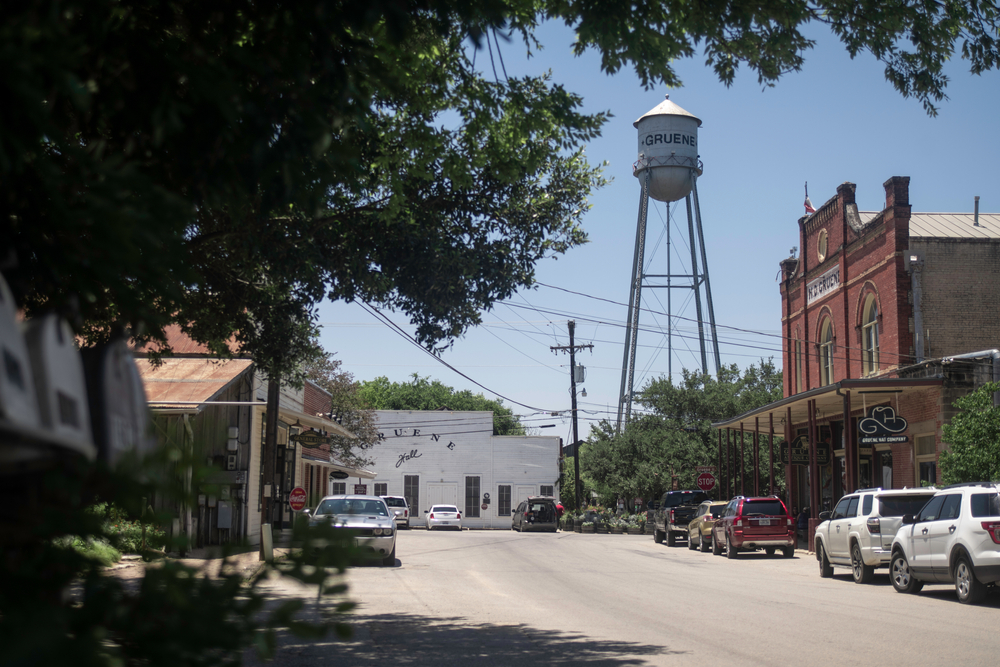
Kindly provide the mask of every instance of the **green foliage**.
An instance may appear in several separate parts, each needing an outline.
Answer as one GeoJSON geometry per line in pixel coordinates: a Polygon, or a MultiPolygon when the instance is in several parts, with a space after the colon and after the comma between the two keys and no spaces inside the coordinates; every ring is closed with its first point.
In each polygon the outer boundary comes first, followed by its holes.
{"type": "Polygon", "coordinates": [[[493,411],[493,435],[526,435],[526,430],[512,410],[504,405],[502,400],[488,399],[481,394],[475,394],[468,390],[457,391],[439,381],[413,374],[411,382],[395,383],[382,376],[370,381],[361,382],[359,394],[367,405],[376,410],[435,410],[446,408],[457,411],[493,411]]]}
{"type": "Polygon", "coordinates": [[[1000,383],[989,383],[955,401],[954,405],[960,412],[951,419],[950,423],[943,426],[943,442],[951,446],[940,454],[941,478],[943,484],[1000,480],[1000,408],[993,406],[993,393],[1000,390],[1000,383]]]}
{"type": "Polygon", "coordinates": [[[330,393],[332,412],[342,426],[358,438],[352,439],[335,436],[331,439],[330,451],[338,462],[353,467],[364,467],[372,461],[364,454],[378,442],[378,435],[373,412],[367,407],[358,384],[351,374],[341,370],[341,361],[334,359],[332,355],[324,352],[305,367],[305,376],[330,393]]]}
{"type": "MultiPolygon", "coordinates": [[[[717,378],[684,371],[681,383],[677,385],[667,378],[653,379],[645,386],[636,401],[649,412],[637,415],[618,435],[613,424],[603,421],[592,429],[586,446],[582,448],[581,461],[587,476],[601,492],[602,500],[610,504],[620,497],[654,499],[672,487],[672,480],[676,477],[678,488],[695,489],[696,466],[717,464],[718,447],[717,434],[711,424],[746,412],[781,398],[782,386],[781,374],[770,360],[761,360],[759,367],[752,365],[741,373],[735,365],[723,368],[717,378]]],[[[767,484],[766,472],[762,469],[762,483],[767,484]]],[[[766,438],[761,438],[762,449],[768,445],[766,438]]],[[[749,472],[751,463],[749,455],[745,465],[749,472]]]]}

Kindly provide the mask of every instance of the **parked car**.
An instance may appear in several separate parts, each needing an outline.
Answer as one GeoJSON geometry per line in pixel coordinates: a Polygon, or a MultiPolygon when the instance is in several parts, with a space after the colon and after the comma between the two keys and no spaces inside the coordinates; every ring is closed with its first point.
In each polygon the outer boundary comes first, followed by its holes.
{"type": "Polygon", "coordinates": [[[954,583],[959,601],[966,604],[979,602],[986,596],[988,586],[1000,581],[1000,485],[986,482],[954,485],[940,490],[915,516],[908,514],[902,517],[902,525],[896,534],[891,547],[890,579],[894,588],[903,593],[918,593],[925,583],[954,583]]]}
{"type": "Polygon", "coordinates": [[[867,583],[873,578],[875,569],[889,566],[893,540],[905,514],[916,514],[939,491],[934,486],[908,489],[863,489],[843,497],[832,512],[821,512],[818,517],[823,521],[817,527],[815,537],[815,551],[822,577],[832,577],[834,566],[851,567],[855,583],[867,583]]]}
{"type": "Polygon", "coordinates": [[[462,526],[461,517],[461,513],[457,507],[453,505],[433,505],[427,512],[426,525],[428,531],[437,528],[452,528],[460,531],[462,526]]]}
{"type": "Polygon", "coordinates": [[[323,498],[312,512],[308,510],[310,525],[314,526],[326,521],[336,528],[353,531],[355,542],[367,557],[381,559],[383,565],[395,565],[396,524],[383,499],[376,496],[356,495],[331,495],[323,498]]]}
{"type": "Polygon", "coordinates": [[[710,548],[712,527],[717,519],[721,516],[727,505],[726,501],[704,501],[698,506],[694,519],[688,525],[688,546],[692,551],[697,548],[706,553],[710,548]]]}
{"type": "Polygon", "coordinates": [[[536,531],[557,532],[558,524],[558,516],[555,499],[550,496],[530,496],[519,504],[513,513],[511,529],[521,532],[526,531],[536,531]]]}
{"type": "Polygon", "coordinates": [[[386,503],[390,511],[394,516],[397,527],[404,527],[409,528],[409,507],[405,497],[397,496],[381,496],[386,503]]]}
{"type": "Polygon", "coordinates": [[[735,559],[739,552],[763,549],[769,555],[773,555],[776,549],[780,548],[785,557],[793,557],[797,540],[796,525],[783,502],[777,496],[761,497],[749,497],[737,496],[728,503],[721,517],[717,519],[712,528],[712,546],[713,554],[718,555],[724,548],[728,558],[735,559]]]}
{"type": "Polygon", "coordinates": [[[675,546],[677,537],[688,538],[687,526],[693,518],[696,510],[700,503],[710,498],[707,494],[699,490],[673,490],[665,493],[660,501],[651,501],[650,505],[653,510],[654,526],[653,534],[654,542],[660,544],[666,536],[668,546],[675,546]]]}

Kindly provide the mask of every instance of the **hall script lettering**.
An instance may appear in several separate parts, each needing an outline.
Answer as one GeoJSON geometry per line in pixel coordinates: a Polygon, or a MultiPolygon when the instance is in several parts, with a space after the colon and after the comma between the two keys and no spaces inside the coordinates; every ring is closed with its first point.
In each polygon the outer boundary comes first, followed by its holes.
{"type": "Polygon", "coordinates": [[[395,467],[399,468],[401,464],[412,459],[421,457],[422,456],[417,449],[413,449],[408,453],[400,454],[397,462],[395,467]]]}

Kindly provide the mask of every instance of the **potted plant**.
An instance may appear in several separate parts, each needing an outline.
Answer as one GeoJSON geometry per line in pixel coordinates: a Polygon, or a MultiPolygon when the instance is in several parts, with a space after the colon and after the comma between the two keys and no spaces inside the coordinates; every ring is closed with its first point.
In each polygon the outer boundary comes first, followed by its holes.
{"type": "Polygon", "coordinates": [[[581,532],[586,533],[595,533],[595,526],[594,522],[590,521],[583,521],[581,528],[581,532]]]}
{"type": "Polygon", "coordinates": [[[625,531],[625,522],[621,517],[616,517],[611,520],[610,527],[610,532],[613,534],[623,534],[625,531]]]}
{"type": "Polygon", "coordinates": [[[583,515],[579,513],[574,516],[573,524],[573,528],[574,532],[582,532],[583,515]]]}

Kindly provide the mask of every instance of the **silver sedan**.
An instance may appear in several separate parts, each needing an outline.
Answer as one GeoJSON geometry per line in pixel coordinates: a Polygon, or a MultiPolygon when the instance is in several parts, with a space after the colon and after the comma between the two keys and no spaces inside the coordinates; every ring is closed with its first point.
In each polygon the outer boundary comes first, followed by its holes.
{"type": "Polygon", "coordinates": [[[322,522],[330,522],[334,527],[352,530],[356,536],[356,544],[363,549],[370,558],[381,559],[383,565],[395,565],[396,526],[394,518],[381,498],[376,496],[354,495],[334,495],[323,498],[314,511],[310,513],[310,525],[316,525],[322,522]]]}
{"type": "Polygon", "coordinates": [[[427,512],[426,524],[429,531],[435,528],[450,528],[460,530],[462,526],[461,517],[461,513],[455,505],[433,505],[427,512]]]}

